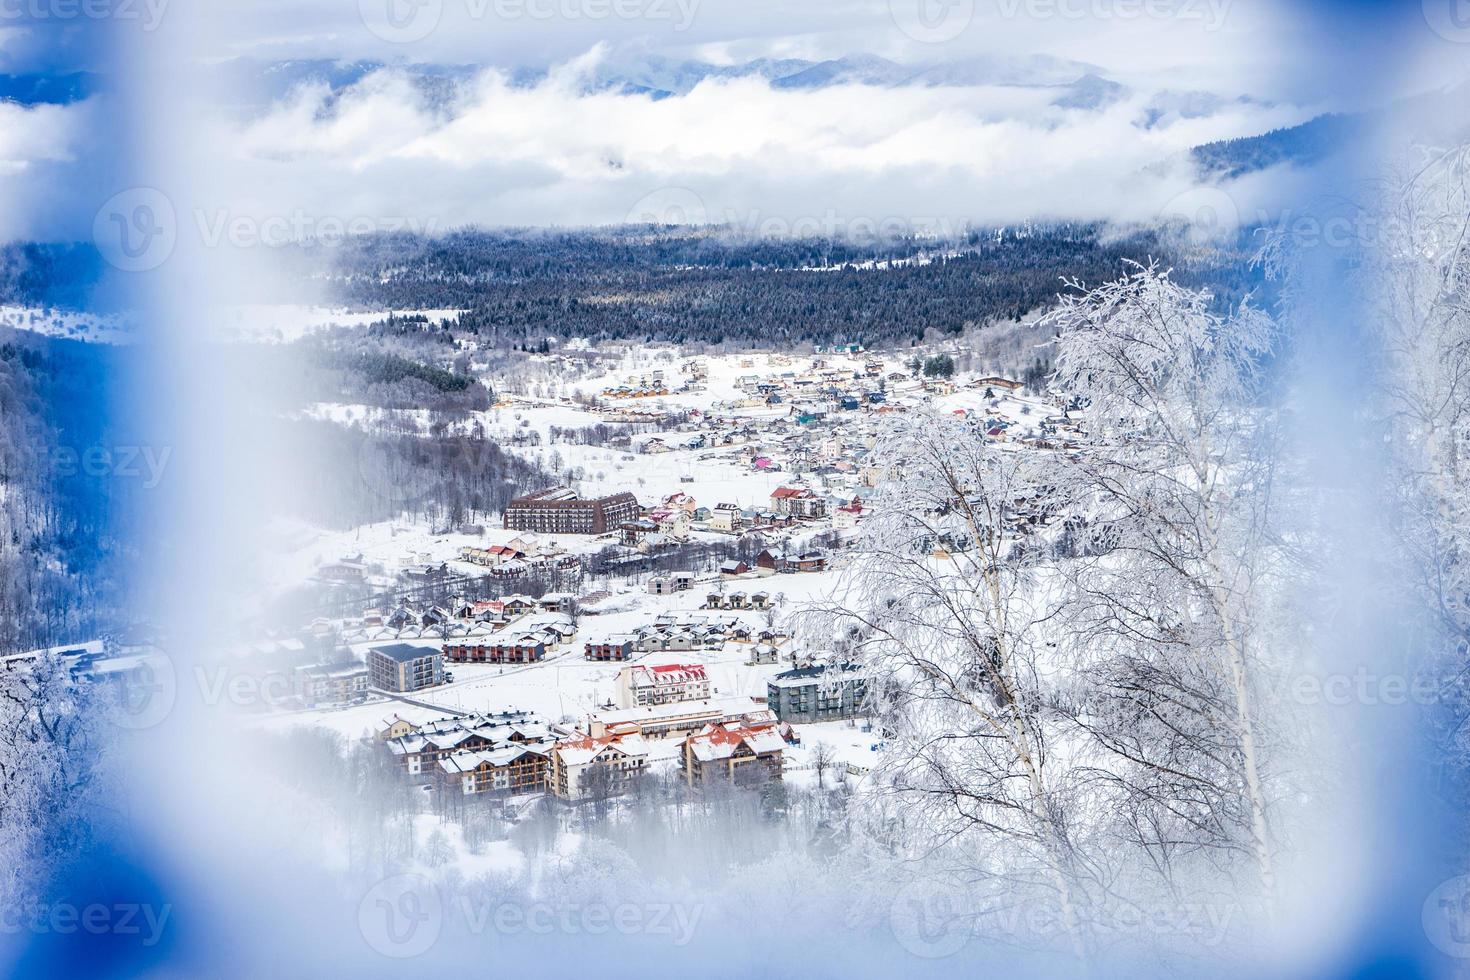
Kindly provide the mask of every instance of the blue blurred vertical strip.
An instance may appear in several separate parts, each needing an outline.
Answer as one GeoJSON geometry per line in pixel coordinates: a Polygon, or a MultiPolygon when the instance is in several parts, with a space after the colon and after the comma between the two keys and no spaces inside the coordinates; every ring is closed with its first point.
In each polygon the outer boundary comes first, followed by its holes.
{"type": "MultiPolygon", "coordinates": [[[[167,806],[169,801],[139,795],[124,777],[136,764],[138,747],[127,731],[102,725],[98,750],[111,757],[105,786],[96,794],[100,806],[80,818],[68,799],[46,797],[25,802],[74,849],[64,862],[42,868],[40,894],[0,911],[0,975],[25,978],[116,977],[205,973],[180,941],[180,922],[198,921],[201,901],[182,902],[182,880],[157,838],[151,807],[167,806]],[[185,904],[195,905],[192,916],[176,913],[185,904]]],[[[21,199],[0,187],[0,207],[9,208],[33,240],[62,246],[93,245],[94,220],[109,197],[143,182],[161,148],[147,145],[139,120],[168,107],[140,102],[131,83],[131,68],[143,53],[139,4],[38,2],[7,4],[3,12],[4,45],[0,45],[1,97],[25,104],[70,104],[93,99],[100,107],[74,158],[53,163],[62,185],[44,198],[21,199]]],[[[102,373],[75,378],[66,403],[53,406],[56,425],[69,446],[139,446],[158,455],[170,442],[157,420],[179,406],[159,401],[161,380],[170,371],[152,314],[163,288],[159,277],[124,272],[98,260],[95,270],[78,266],[78,281],[48,284],[66,301],[99,312],[128,311],[137,316],[138,342],[126,348],[96,353],[102,373]]],[[[114,511],[116,535],[136,535],[140,566],[149,567],[165,525],[159,506],[164,491],[130,494],[127,514],[114,511]]],[[[153,618],[159,606],[141,576],[122,584],[141,618],[153,618]]],[[[96,788],[58,783],[50,792],[92,791],[96,788]]]]}
{"type": "MultiPolygon", "coordinates": [[[[1387,556],[1395,541],[1389,448],[1370,420],[1384,357],[1368,315],[1366,287],[1350,253],[1382,244],[1365,237],[1350,244],[1308,236],[1295,241],[1299,293],[1289,313],[1295,355],[1292,443],[1318,501],[1327,538],[1314,605],[1315,670],[1357,678],[1413,677],[1423,652],[1426,611],[1405,599],[1387,556]]],[[[1356,696],[1346,705],[1325,706],[1320,721],[1344,768],[1341,805],[1357,812],[1319,814],[1325,832],[1319,840],[1301,842],[1318,869],[1303,898],[1344,918],[1327,929],[1336,940],[1312,957],[1316,975],[1363,977],[1463,976],[1469,964],[1440,952],[1428,940],[1423,917],[1426,902],[1441,883],[1470,870],[1462,866],[1470,806],[1439,779],[1441,759],[1428,732],[1436,706],[1356,696]]],[[[1315,199],[1297,203],[1298,215],[1354,217],[1405,137],[1395,124],[1404,98],[1470,65],[1470,46],[1454,44],[1431,28],[1434,18],[1462,16],[1470,28],[1470,5],[1458,0],[1326,0],[1295,5],[1299,36],[1324,46],[1304,60],[1294,82],[1303,91],[1342,94],[1371,113],[1367,139],[1323,165],[1315,199]]],[[[1357,223],[1358,236],[1372,236],[1375,229],[1357,223]]]]}

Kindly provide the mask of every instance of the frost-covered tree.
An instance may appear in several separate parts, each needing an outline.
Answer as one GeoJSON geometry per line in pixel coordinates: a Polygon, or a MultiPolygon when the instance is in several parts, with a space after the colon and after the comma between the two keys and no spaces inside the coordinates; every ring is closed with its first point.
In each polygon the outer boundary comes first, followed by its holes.
{"type": "Polygon", "coordinates": [[[1407,583],[1407,593],[1395,596],[1427,624],[1430,641],[1414,652],[1413,670],[1434,694],[1433,731],[1446,786],[1470,784],[1470,540],[1470,143],[1443,148],[1415,148],[1403,156],[1365,204],[1360,226],[1373,232],[1357,241],[1355,295],[1363,305],[1369,337],[1377,346],[1373,423],[1382,428],[1391,456],[1384,494],[1391,523],[1394,567],[1385,584],[1407,583]]]}
{"type": "Polygon", "coordinates": [[[1180,287],[1165,269],[1137,265],[1123,279],[1065,297],[1046,323],[1056,330],[1054,387],[1084,407],[1088,437],[1059,480],[1077,495],[1086,530],[1081,557],[1066,563],[1065,637],[1077,672],[1069,702],[1074,721],[1105,751],[1096,759],[1096,776],[1115,794],[1119,833],[1144,848],[1155,865],[1165,872],[1183,854],[1246,852],[1253,858],[1264,895],[1274,891],[1279,830],[1273,823],[1272,724],[1266,701],[1276,663],[1265,625],[1274,577],[1284,573],[1270,522],[1275,461],[1273,416],[1262,404],[1262,365],[1276,341],[1273,320],[1247,303],[1221,312],[1208,293],[1180,287]]]}
{"type": "Polygon", "coordinates": [[[878,450],[881,457],[903,461],[858,541],[858,555],[840,596],[803,611],[796,621],[801,641],[833,645],[833,661],[858,661],[869,674],[869,709],[890,741],[868,793],[880,823],[897,830],[906,852],[950,851],[983,895],[1054,906],[1078,954],[1086,955],[1085,923],[1100,877],[1085,842],[1088,786],[1075,778],[1065,750],[1056,744],[1052,698],[1058,665],[1044,626],[1055,613],[1042,567],[1049,549],[1031,546],[1028,539],[1053,516],[1059,494],[1045,461],[989,443],[980,426],[948,416],[918,414],[899,422],[878,450]]]}
{"type": "Polygon", "coordinates": [[[826,773],[836,765],[836,752],[828,742],[818,742],[813,748],[811,754],[811,767],[816,772],[818,788],[824,790],[826,773]]]}
{"type": "Polygon", "coordinates": [[[92,837],[101,780],[103,715],[109,706],[90,687],[73,679],[61,659],[45,654],[32,662],[0,671],[0,867],[5,868],[0,883],[0,899],[10,906],[31,897],[48,871],[85,850],[92,837]]]}

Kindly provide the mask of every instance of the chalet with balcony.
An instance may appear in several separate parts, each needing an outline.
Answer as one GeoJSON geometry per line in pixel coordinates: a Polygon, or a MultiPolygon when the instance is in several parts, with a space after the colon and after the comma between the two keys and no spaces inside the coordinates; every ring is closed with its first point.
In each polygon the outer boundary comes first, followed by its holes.
{"type": "Polygon", "coordinates": [[[438,760],[436,773],[440,792],[471,796],[486,794],[513,795],[545,791],[548,787],[550,768],[550,751],[548,747],[511,743],[488,749],[466,749],[449,753],[438,760]]]}
{"type": "Polygon", "coordinates": [[[685,739],[681,761],[685,777],[691,786],[720,781],[748,784],[781,778],[785,743],[775,722],[752,724],[733,721],[708,725],[685,739]]]}
{"type": "Polygon", "coordinates": [[[599,737],[583,736],[558,742],[552,747],[550,755],[550,791],[559,798],[573,803],[597,795],[615,796],[623,793],[647,768],[648,750],[644,739],[634,731],[603,734],[599,737]]]}

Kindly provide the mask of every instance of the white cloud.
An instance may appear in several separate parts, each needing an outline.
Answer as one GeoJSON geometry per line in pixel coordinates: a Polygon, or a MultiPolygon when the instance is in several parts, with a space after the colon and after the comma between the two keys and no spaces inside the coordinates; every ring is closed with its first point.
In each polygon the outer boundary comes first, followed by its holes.
{"type": "Polygon", "coordinates": [[[11,174],[22,173],[38,163],[64,161],[71,158],[82,120],[87,111],[84,105],[71,106],[49,105],[25,106],[0,100],[0,172],[11,174]]]}
{"type": "Polygon", "coordinates": [[[91,172],[98,162],[93,136],[97,129],[97,99],[71,104],[25,106],[0,100],[0,241],[28,238],[75,238],[83,227],[77,216],[84,209],[77,201],[91,181],[82,174],[91,172]]]}
{"type": "Polygon", "coordinates": [[[485,71],[450,109],[427,106],[408,78],[392,70],[376,72],[334,98],[325,86],[307,86],[247,123],[216,121],[210,144],[230,149],[205,196],[256,216],[305,210],[335,217],[392,216],[425,226],[619,223],[648,194],[675,187],[681,200],[695,199],[707,218],[749,226],[801,219],[1007,222],[1033,217],[1148,219],[1191,182],[1182,158],[1191,145],[1297,123],[1313,113],[1299,107],[1234,104],[1214,115],[1147,131],[1135,125],[1151,93],[1139,92],[1099,113],[1051,107],[1056,90],[1009,87],[836,87],[779,91],[756,79],[704,81],[686,96],[661,99],[584,90],[577,82],[596,54],[559,67],[537,87],[514,87],[496,71],[485,71]]]}

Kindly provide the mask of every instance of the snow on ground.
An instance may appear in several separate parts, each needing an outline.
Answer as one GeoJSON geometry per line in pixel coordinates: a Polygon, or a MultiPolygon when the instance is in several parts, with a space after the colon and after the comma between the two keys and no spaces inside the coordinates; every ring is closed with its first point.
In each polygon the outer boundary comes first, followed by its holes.
{"type": "MultiPolygon", "coordinates": [[[[813,357],[764,353],[748,353],[665,359],[635,349],[605,372],[576,380],[574,386],[589,395],[649,376],[655,370],[663,370],[666,385],[672,390],[668,395],[609,400],[613,406],[637,410],[694,409],[707,411],[715,404],[746,400],[746,396],[737,383],[743,377],[777,378],[786,373],[800,374],[810,367],[813,357]],[[690,378],[681,366],[691,361],[701,362],[707,372],[700,391],[673,391],[690,378]]],[[[884,371],[901,370],[899,362],[877,354],[816,354],[829,368],[849,374],[861,370],[870,359],[884,362],[884,371]]],[[[762,407],[748,407],[720,414],[771,414],[773,410],[762,407]]],[[[774,414],[785,414],[785,406],[780,406],[774,414]]]]}
{"type": "Polygon", "coordinates": [[[795,726],[801,739],[801,745],[789,747],[786,752],[786,767],[798,770],[811,766],[816,747],[821,744],[829,745],[835,765],[865,770],[875,765],[883,743],[876,730],[864,731],[865,722],[861,720],[816,723],[795,726]]]}
{"type": "Polygon", "coordinates": [[[991,389],[995,397],[986,399],[986,388],[963,388],[952,394],[936,397],[933,403],[937,409],[944,411],[962,411],[1003,418],[1026,429],[1036,426],[1042,419],[1060,414],[1056,404],[1050,401],[1009,392],[1002,388],[991,389]]]}
{"type": "Polygon", "coordinates": [[[587,497],[628,490],[646,505],[651,505],[676,492],[688,493],[704,507],[726,502],[745,507],[768,507],[771,493],[793,477],[780,472],[759,471],[729,458],[733,452],[713,450],[679,450],[654,454],[630,453],[602,447],[558,444],[550,447],[509,447],[516,452],[549,466],[554,454],[560,461],[562,470],[582,467],[578,488],[587,497]]]}
{"type": "MultiPolygon", "coordinates": [[[[414,705],[391,699],[343,708],[323,708],[271,717],[270,726],[319,725],[351,738],[360,737],[394,713],[416,723],[437,714],[421,705],[440,705],[449,712],[533,711],[552,721],[566,719],[581,723],[589,713],[615,700],[615,677],[624,664],[586,661],[583,657],[584,644],[646,624],[662,613],[740,619],[755,631],[765,627],[765,614],[759,611],[701,610],[710,583],[700,583],[695,589],[670,596],[654,596],[637,589],[625,593],[628,608],[606,615],[581,615],[573,641],[552,648],[543,662],[527,665],[448,664],[454,682],[412,694],[414,705]]],[[[636,654],[632,662],[648,664],[698,663],[706,666],[714,696],[764,698],[768,681],[791,664],[749,666],[751,643],[729,642],[719,651],[671,651],[636,654]]],[[[828,596],[839,585],[840,571],[775,576],[752,576],[726,581],[727,590],[765,591],[791,604],[828,596]]],[[[376,643],[363,643],[352,648],[359,657],[376,643]]],[[[437,640],[412,640],[405,642],[436,646],[437,640]]]]}
{"type": "MultiPolygon", "coordinates": [[[[482,533],[436,532],[428,523],[394,519],[343,531],[329,531],[298,522],[279,521],[269,529],[272,552],[280,557],[269,567],[269,587],[285,589],[303,584],[313,578],[322,565],[348,556],[363,555],[366,561],[381,563],[387,575],[412,566],[447,563],[453,573],[484,576],[486,567],[460,561],[461,548],[506,544],[525,533],[496,526],[493,522],[484,525],[482,533]]],[[[571,555],[593,553],[612,542],[615,536],[567,535],[552,536],[558,548],[571,555]]],[[[506,592],[516,591],[515,579],[506,579],[506,592]]]]}
{"type": "Polygon", "coordinates": [[[507,840],[485,842],[476,854],[464,840],[463,826],[441,820],[437,815],[426,813],[414,816],[414,836],[421,846],[415,847],[415,853],[421,857],[419,870],[429,873],[433,869],[421,859],[429,857],[425,843],[437,833],[442,833],[452,855],[446,862],[454,867],[458,873],[471,877],[489,874],[511,877],[519,876],[525,869],[526,859],[516,846],[507,840]]]}
{"type": "MultiPolygon", "coordinates": [[[[758,470],[740,458],[740,446],[647,453],[552,442],[550,429],[593,426],[606,420],[604,411],[590,411],[568,399],[574,388],[588,395],[662,371],[666,386],[677,389],[691,377],[683,366],[691,360],[654,349],[632,349],[600,374],[555,385],[549,394],[510,396],[509,402],[472,415],[463,425],[477,424],[506,447],[560,473],[573,472],[573,485],[586,496],[629,490],[647,506],[681,490],[706,507],[727,501],[746,507],[767,507],[772,490],[792,480],[791,474],[758,470]],[[515,437],[535,432],[541,445],[516,444],[515,437]]],[[[415,701],[461,712],[535,711],[549,720],[583,721],[587,714],[615,699],[614,681],[621,664],[584,661],[583,645],[652,622],[659,614],[678,613],[741,618],[756,631],[766,624],[764,613],[698,610],[718,579],[709,575],[688,592],[656,597],[619,579],[584,584],[583,591],[611,590],[614,597],[598,604],[604,615],[582,614],[574,641],[553,648],[544,662],[532,665],[448,665],[454,682],[413,695],[415,701]]],[[[488,525],[481,534],[435,533],[424,523],[388,521],[334,534],[297,525],[275,529],[289,538],[288,557],[275,568],[282,586],[306,581],[324,563],[360,553],[390,574],[406,566],[445,562],[456,572],[476,574],[484,569],[457,561],[461,548],[507,543],[520,533],[488,525]]],[[[703,391],[606,401],[613,410],[697,409],[708,415],[787,413],[788,407],[749,406],[736,381],[743,376],[773,377],[806,371],[812,359],[768,354],[736,354],[697,358],[709,373],[703,391]]],[[[1012,435],[1030,430],[1057,411],[1053,404],[996,389],[988,399],[984,388],[966,387],[949,395],[931,396],[915,381],[889,386],[890,401],[996,416],[1013,422],[1012,435]]],[[[763,697],[768,679],[789,667],[788,650],[779,665],[749,666],[750,645],[731,643],[721,650],[643,654],[634,659],[649,664],[692,662],[705,664],[717,695],[763,697]]],[[[790,764],[804,775],[815,744],[829,744],[841,765],[865,771],[877,757],[875,735],[841,722],[800,728],[804,744],[791,750],[790,764]]],[[[726,580],[724,590],[765,591],[777,599],[783,613],[841,589],[845,580],[841,566],[827,572],[726,580]]],[[[394,712],[416,721],[432,710],[386,700],[358,707],[293,713],[285,724],[321,724],[355,738],[394,712]]],[[[423,412],[389,412],[364,406],[319,404],[307,410],[317,418],[427,429],[423,412]]],[[[575,555],[597,551],[613,536],[557,535],[556,548],[575,555]]],[[[828,366],[842,372],[860,371],[870,356],[821,355],[828,366]]],[[[879,422],[879,415],[842,413],[841,423],[879,422]]],[[[663,435],[672,446],[688,438],[687,432],[663,435]]],[[[889,358],[882,371],[907,370],[889,358]]],[[[509,579],[504,591],[516,591],[515,579],[509,579]]],[[[713,532],[696,532],[696,536],[723,537],[713,532]]],[[[362,657],[369,643],[354,649],[362,657]]]]}
{"type": "Polygon", "coordinates": [[[0,304],[0,326],[49,336],[96,343],[123,344],[134,340],[135,318],[126,314],[101,314],[0,304]]]}
{"type": "Polygon", "coordinates": [[[430,412],[425,409],[388,409],[375,406],[326,402],[317,402],[309,405],[294,416],[320,421],[327,421],[346,426],[356,425],[365,427],[428,434],[430,422],[430,412]]]}
{"type": "MultiPolygon", "coordinates": [[[[605,447],[551,443],[550,427],[587,427],[604,421],[603,414],[551,401],[539,405],[535,399],[517,397],[514,404],[477,414],[476,419],[492,437],[508,440],[517,432],[538,432],[542,445],[509,447],[549,468],[583,470],[577,486],[585,496],[629,490],[645,503],[653,503],[674,492],[685,491],[706,507],[726,501],[743,507],[768,506],[771,492],[793,479],[789,473],[756,470],[736,458],[740,445],[695,449],[675,448],[668,452],[648,454],[605,447]]],[[[747,397],[736,384],[745,375],[772,379],[788,372],[799,373],[810,365],[810,359],[759,353],[696,358],[705,366],[708,376],[699,392],[672,391],[669,395],[605,400],[611,411],[697,410],[706,415],[757,419],[786,416],[790,406],[746,405],[747,397]]],[[[608,372],[576,380],[574,387],[588,395],[663,371],[666,385],[675,389],[690,378],[680,367],[691,359],[667,360],[632,351],[608,372]]],[[[861,370],[868,356],[828,355],[823,358],[830,368],[847,373],[861,370]]],[[[671,446],[689,438],[688,432],[659,434],[671,446]]],[[[644,435],[634,439],[636,445],[650,436],[644,435]]],[[[885,371],[899,366],[886,363],[885,371]]]]}
{"type": "MultiPolygon", "coordinates": [[[[559,474],[569,474],[573,486],[586,497],[629,490],[645,505],[654,505],[674,492],[686,492],[704,507],[726,502],[745,507],[768,507],[772,491],[794,480],[791,473],[757,469],[741,456],[742,444],[694,449],[681,447],[689,433],[662,434],[667,444],[678,447],[662,453],[552,442],[551,428],[584,428],[604,422],[605,413],[553,398],[516,395],[507,403],[473,414],[459,425],[480,427],[504,447],[559,474]],[[516,444],[532,432],[540,445],[516,444]]],[[[321,564],[358,553],[391,571],[413,564],[448,562],[457,572],[474,573],[480,568],[456,562],[462,548],[506,543],[517,535],[489,525],[480,535],[434,534],[426,525],[389,521],[335,534],[297,526],[286,528],[285,557],[271,570],[278,588],[306,582],[321,564]]],[[[678,387],[689,376],[682,366],[697,360],[709,374],[704,393],[608,401],[613,407],[640,410],[681,407],[723,416],[734,412],[783,413],[786,407],[736,408],[734,403],[745,400],[736,383],[741,376],[774,377],[807,370],[811,359],[763,353],[677,358],[657,349],[632,349],[603,373],[575,382],[584,395],[662,370],[667,384],[678,387]]],[[[1002,417],[1016,424],[1012,432],[1028,432],[1042,419],[1056,412],[1052,404],[999,390],[988,400],[983,389],[962,387],[951,395],[929,396],[914,382],[890,385],[890,399],[902,402],[931,400],[941,410],[976,412],[1002,417]]],[[[426,432],[430,419],[424,410],[386,410],[363,405],[319,403],[308,408],[304,414],[345,424],[361,423],[426,432]]],[[[610,538],[563,535],[555,543],[569,554],[586,554],[609,544],[610,538]]],[[[823,355],[824,363],[839,371],[860,371],[868,356],[823,355]]],[[[847,425],[876,417],[844,412],[840,422],[847,425]]],[[[884,362],[884,373],[903,368],[892,360],[884,362]]],[[[774,450],[763,441],[757,444],[762,453],[774,450]]],[[[721,537],[712,531],[696,535],[721,537]]]]}
{"type": "Polygon", "coordinates": [[[383,697],[377,697],[365,703],[338,707],[325,707],[302,711],[291,711],[251,716],[247,724],[265,729],[278,731],[303,727],[326,729],[351,740],[367,737],[377,730],[385,719],[397,715],[414,724],[421,724],[443,716],[444,712],[383,697]]]}
{"type": "MultiPolygon", "coordinates": [[[[390,310],[355,312],[340,308],[286,304],[220,306],[211,312],[209,326],[224,340],[260,342],[289,342],[333,326],[359,327],[388,318],[390,310]]],[[[451,309],[399,310],[390,312],[400,316],[420,314],[433,321],[458,319],[460,311],[451,309]]]]}
{"type": "MultiPolygon", "coordinates": [[[[416,693],[415,700],[461,711],[533,710],[547,719],[584,721],[586,715],[616,700],[615,678],[624,664],[587,661],[583,657],[583,633],[575,642],[557,647],[541,663],[519,666],[468,664],[447,665],[455,679],[453,683],[416,693]]],[[[765,697],[767,680],[786,666],[748,666],[750,644],[730,643],[721,651],[673,651],[636,655],[632,662],[653,665],[696,662],[706,666],[715,696],[722,697],[765,697]]]]}

